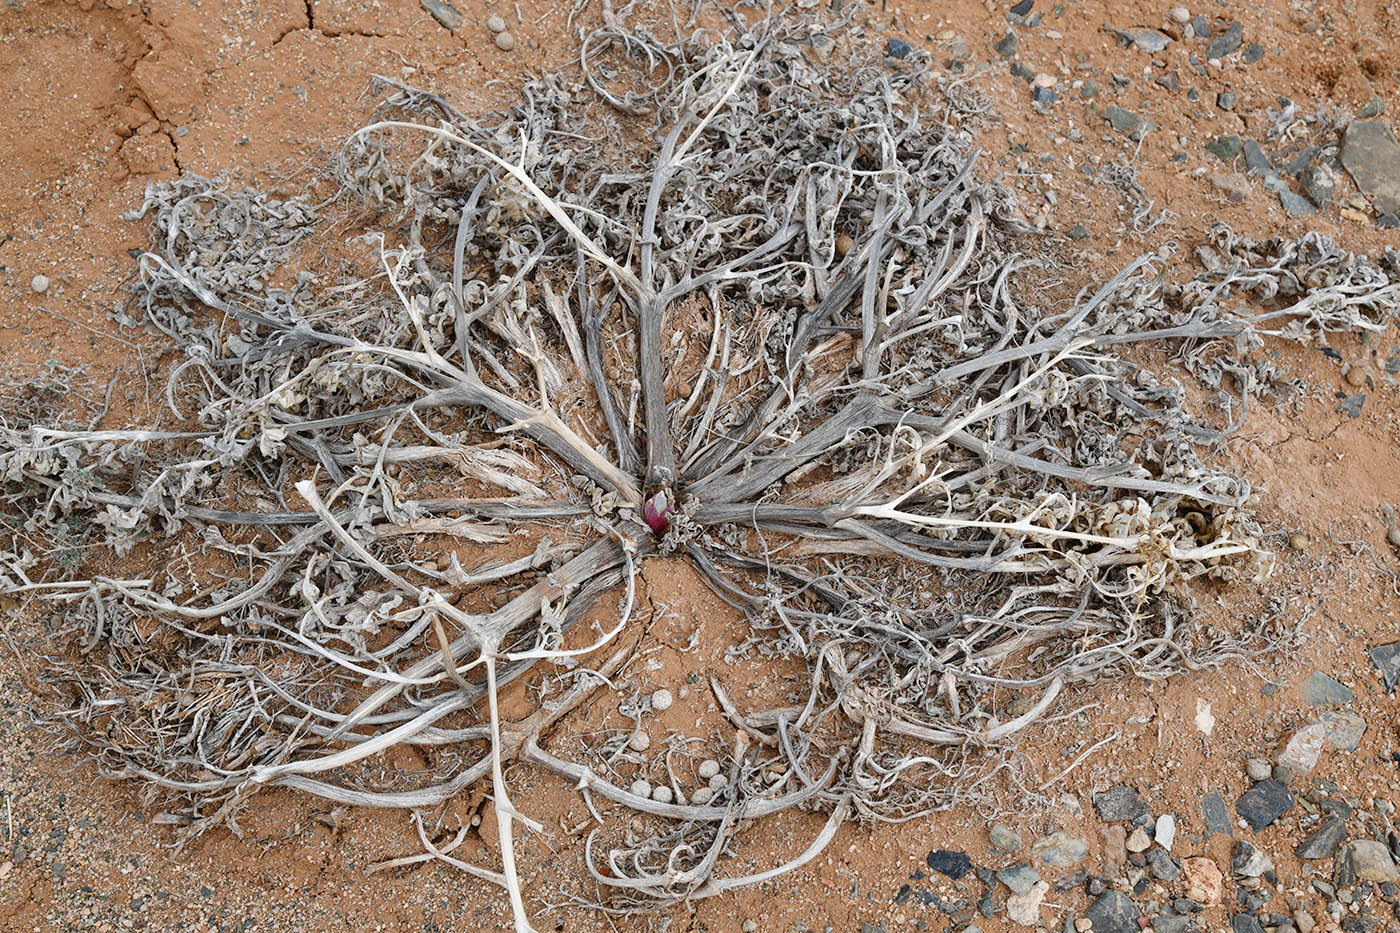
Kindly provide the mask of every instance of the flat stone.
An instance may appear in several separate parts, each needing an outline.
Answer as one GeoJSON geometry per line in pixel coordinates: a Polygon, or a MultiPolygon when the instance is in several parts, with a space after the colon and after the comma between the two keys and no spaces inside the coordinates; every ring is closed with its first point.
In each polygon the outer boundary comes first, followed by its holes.
{"type": "Polygon", "coordinates": [[[1170,814],[1163,814],[1158,817],[1155,825],[1154,840],[1162,849],[1170,852],[1175,840],[1177,827],[1175,817],[1170,814]]]}
{"type": "Polygon", "coordinates": [[[1385,844],[1372,840],[1358,840],[1348,844],[1345,856],[1356,879],[1376,883],[1400,881],[1400,873],[1385,844]]]}
{"type": "Polygon", "coordinates": [[[1251,781],[1265,780],[1271,776],[1271,767],[1268,761],[1261,758],[1252,758],[1247,760],[1245,769],[1248,777],[1251,781]]]}
{"type": "Polygon", "coordinates": [[[1222,161],[1229,161],[1240,155],[1242,151],[1242,138],[1237,135],[1218,136],[1206,145],[1206,149],[1222,161]]]}
{"type": "Polygon", "coordinates": [[[1378,213],[1385,214],[1400,211],[1400,144],[1384,122],[1358,120],[1352,122],[1346,129],[1340,154],[1341,163],[1352,176],[1361,192],[1373,198],[1378,213]]]}
{"type": "Polygon", "coordinates": [[[1119,34],[1128,36],[1139,50],[1149,54],[1155,54],[1166,49],[1171,42],[1171,38],[1155,29],[1141,29],[1119,34]]]}
{"type": "Polygon", "coordinates": [[[1205,857],[1186,858],[1182,864],[1183,886],[1186,897],[1204,907],[1212,907],[1220,904],[1223,894],[1223,874],[1212,859],[1205,857]]]}
{"type": "Polygon", "coordinates": [[[1216,792],[1212,792],[1204,797],[1202,801],[1202,813],[1205,821],[1207,838],[1212,835],[1219,834],[1233,836],[1233,825],[1229,815],[1228,808],[1222,796],[1216,792]]]}
{"type": "Polygon", "coordinates": [[[1125,847],[1129,853],[1138,853],[1146,851],[1151,845],[1151,839],[1143,828],[1140,826],[1134,828],[1125,841],[1125,847]]]}
{"type": "Polygon", "coordinates": [[[900,59],[906,58],[913,50],[912,46],[908,43],[898,39],[890,38],[886,44],[886,54],[893,58],[900,59]]]}
{"type": "Polygon", "coordinates": [[[1130,898],[1118,891],[1108,891],[1096,899],[1086,911],[1085,917],[1091,921],[1093,933],[1140,933],[1140,926],[1138,920],[1142,915],[1138,907],[1130,898]]]}
{"type": "Polygon", "coordinates": [[[428,12],[445,28],[449,30],[456,30],[462,23],[462,14],[443,0],[420,0],[420,5],[428,12]]]}
{"type": "Polygon", "coordinates": [[[1230,92],[1219,92],[1216,98],[1216,105],[1221,110],[1229,112],[1233,111],[1238,101],[1238,95],[1230,92]]]}
{"type": "Polygon", "coordinates": [[[1092,80],[1087,80],[1081,85],[1080,92],[1081,98],[1094,98],[1100,91],[1100,87],[1098,83],[1092,80]]]}
{"type": "Polygon", "coordinates": [[[1237,800],[1235,806],[1236,812],[1255,832],[1270,825],[1291,808],[1294,801],[1286,786],[1273,779],[1257,782],[1237,800]]]}
{"type": "Polygon", "coordinates": [[[1246,167],[1250,173],[1262,176],[1273,173],[1274,167],[1271,161],[1263,151],[1261,146],[1254,139],[1244,139],[1242,143],[1242,150],[1244,155],[1246,167]]]}
{"type": "Polygon", "coordinates": [[[1016,895],[1023,895],[1029,892],[1041,879],[1039,873],[1027,864],[1023,863],[996,871],[996,878],[1003,883],[1016,895]]]}
{"type": "Polygon", "coordinates": [[[1141,799],[1133,787],[1126,785],[1120,785],[1093,796],[1092,802],[1101,820],[1108,822],[1131,822],[1148,813],[1148,807],[1141,799]]]}
{"type": "Polygon", "coordinates": [[[1121,132],[1134,132],[1142,125],[1142,119],[1138,114],[1116,105],[1109,105],[1103,112],[1104,117],[1113,128],[1121,132]]]}
{"type": "Polygon", "coordinates": [[[1006,35],[994,45],[995,51],[1004,58],[1010,58],[1016,55],[1018,47],[1018,41],[1016,35],[1012,32],[1008,31],[1006,35]]]}
{"type": "Polygon", "coordinates": [[[1208,17],[1203,14],[1197,14],[1192,18],[1191,23],[1194,35],[1198,38],[1210,38],[1212,33],[1208,17]]]}
{"type": "Polygon", "coordinates": [[[1212,39],[1207,48],[1206,59],[1221,59],[1239,49],[1242,43],[1242,25],[1237,21],[1232,23],[1224,33],[1212,39]]]}
{"type": "Polygon", "coordinates": [[[1382,685],[1388,695],[1393,693],[1394,689],[1400,682],[1400,641],[1376,646],[1368,649],[1368,654],[1373,664],[1380,674],[1382,685]]]}
{"type": "Polygon", "coordinates": [[[1346,827],[1344,821],[1335,817],[1329,817],[1296,847],[1295,854],[1302,859],[1324,859],[1332,856],[1346,838],[1346,827]]]}
{"type": "Polygon", "coordinates": [[[1306,216],[1316,213],[1316,209],[1312,203],[1302,196],[1288,190],[1283,190],[1278,192],[1281,204],[1290,216],[1306,216]]]}
{"type": "Polygon", "coordinates": [[[1153,918],[1152,927],[1157,933],[1186,933],[1192,924],[1192,919],[1188,916],[1163,916],[1153,918]]]}
{"type": "Polygon", "coordinates": [[[1036,840],[1032,847],[1032,853],[1037,860],[1050,867],[1069,867],[1082,861],[1088,855],[1088,847],[1086,842],[1063,832],[1057,832],[1036,840]]]}
{"type": "Polygon", "coordinates": [[[1154,847],[1146,852],[1147,867],[1158,880],[1169,882],[1174,880],[1181,874],[1181,870],[1169,853],[1163,849],[1154,847]]]}
{"type": "Polygon", "coordinates": [[[1000,823],[993,823],[988,834],[989,842],[995,847],[1008,852],[1019,851],[1023,845],[1020,835],[1012,829],[1000,823]]]}
{"type": "Polygon", "coordinates": [[[931,850],[926,857],[926,862],[929,868],[956,880],[965,876],[971,868],[971,861],[968,855],[964,852],[953,850],[931,850]]]}
{"type": "Polygon", "coordinates": [[[1301,184],[1305,194],[1317,207],[1325,209],[1333,205],[1339,178],[1334,169],[1325,163],[1304,168],[1301,173],[1301,184]]]}
{"type": "Polygon", "coordinates": [[[1259,43],[1252,43],[1245,47],[1242,57],[1243,62],[1247,64],[1252,64],[1261,60],[1264,54],[1263,46],[1259,43]]]}
{"type": "Polygon", "coordinates": [[[1127,831],[1122,825],[1116,824],[1106,827],[1103,831],[1104,844],[1103,851],[1103,870],[1109,874],[1117,874],[1127,862],[1128,856],[1126,846],[1127,831]]]}
{"type": "Polygon", "coordinates": [[[1036,881],[1026,893],[1019,893],[1009,897],[1006,904],[1008,917],[1013,923],[1021,926],[1034,927],[1039,925],[1039,910],[1051,886],[1045,881],[1036,881]]]}
{"type": "Polygon", "coordinates": [[[1347,752],[1354,751],[1359,745],[1363,738],[1367,728],[1366,720],[1358,713],[1325,711],[1321,714],[1322,724],[1326,731],[1326,746],[1334,750],[1347,752]]]}
{"type": "Polygon", "coordinates": [[[1314,672],[1304,682],[1301,689],[1303,700],[1307,705],[1318,706],[1350,703],[1356,699],[1354,693],[1344,685],[1327,674],[1320,672],[1314,672]]]}
{"type": "Polygon", "coordinates": [[[1289,769],[1296,775],[1304,776],[1310,773],[1316,766],[1326,742],[1326,727],[1319,723],[1315,723],[1300,730],[1292,736],[1278,756],[1277,763],[1289,769]]]}

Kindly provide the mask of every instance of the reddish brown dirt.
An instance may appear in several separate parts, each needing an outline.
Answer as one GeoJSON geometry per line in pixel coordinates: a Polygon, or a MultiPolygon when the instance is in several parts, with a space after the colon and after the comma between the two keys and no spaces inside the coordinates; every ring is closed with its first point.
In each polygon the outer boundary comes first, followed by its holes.
{"type": "MultiPolygon", "coordinates": [[[[122,220],[149,181],[187,171],[290,189],[304,186],[366,110],[361,91],[376,71],[436,89],[466,112],[509,100],[521,74],[562,64],[574,53],[564,5],[457,2],[465,24],[452,34],[410,0],[167,0],[64,3],[9,0],[0,14],[0,70],[10,85],[0,104],[0,362],[11,382],[50,361],[87,367],[82,384],[98,397],[117,376],[116,409],[138,414],[158,398],[161,343],[116,329],[108,315],[146,228],[122,220]],[[482,24],[492,11],[511,19],[517,49],[498,51],[482,24]],[[40,272],[54,282],[43,296],[29,288],[40,272]]],[[[1230,860],[1222,838],[1202,841],[1201,793],[1216,787],[1231,801],[1244,789],[1243,759],[1269,754],[1290,729],[1309,721],[1297,688],[1310,671],[1325,670],[1350,685],[1370,726],[1358,751],[1326,756],[1318,772],[1364,806],[1397,795],[1395,702],[1382,694],[1364,648],[1400,638],[1396,553],[1387,547],[1379,510],[1400,505],[1400,433],[1395,380],[1380,365],[1400,344],[1393,329],[1377,341],[1337,340],[1343,364],[1299,346],[1278,346],[1279,362],[1307,382],[1304,398],[1286,410],[1257,409],[1227,450],[1263,487],[1282,555],[1270,592],[1284,598],[1284,620],[1305,620],[1299,645],[1259,663],[1066,695],[1055,708],[1063,718],[1027,739],[1021,785],[997,777],[986,789],[1027,839],[1058,829],[1088,839],[1091,871],[1103,853],[1090,793],[1124,780],[1134,783],[1156,812],[1175,812],[1182,827],[1176,853],[1230,860]],[[1344,364],[1362,365],[1370,381],[1364,412],[1355,420],[1336,410],[1344,364]],[[1030,813],[1021,802],[1097,740],[1116,737],[1048,791],[1056,807],[1030,813]],[[1219,721],[1210,737],[1192,725],[1201,701],[1219,721]],[[1288,550],[1285,536],[1301,531],[1311,540],[1305,551],[1288,550]]],[[[1018,30],[1021,63],[1061,79],[1061,99],[1047,116],[1031,111],[1029,85],[1011,76],[991,45],[1008,30],[1001,6],[907,1],[870,10],[866,29],[906,38],[944,62],[965,40],[969,64],[996,63],[974,82],[994,106],[976,131],[984,178],[1003,174],[1056,235],[1082,223],[1090,237],[1062,243],[1064,294],[1171,240],[1188,252],[1215,219],[1255,236],[1318,229],[1361,251],[1400,241],[1368,215],[1291,218],[1258,183],[1236,204],[1213,192],[1210,175],[1228,169],[1202,148],[1215,135],[1258,132],[1281,94],[1309,113],[1328,100],[1349,111],[1379,95],[1391,120],[1398,108],[1395,10],[1383,0],[1211,6],[1208,15],[1242,20],[1246,40],[1264,43],[1263,61],[1192,74],[1180,41],[1158,56],[1183,84],[1175,94],[1142,79],[1152,57],[1117,47],[1102,25],[1162,27],[1170,4],[1079,2],[1064,7],[1037,0],[1044,26],[1018,30]],[[1148,235],[1133,237],[1124,202],[1084,170],[1131,158],[1146,195],[1177,217],[1148,235]],[[1140,146],[1110,129],[1068,83],[1092,76],[1104,89],[1098,100],[1145,113],[1162,127],[1140,146]],[[1240,95],[1232,114],[1214,108],[1216,91],[1240,95]],[[1129,89],[1115,93],[1110,73],[1131,75],[1129,89]]],[[[0,929],[502,930],[509,912],[498,892],[441,866],[366,877],[367,864],[419,850],[407,818],[400,813],[344,812],[278,792],[259,797],[241,821],[243,837],[215,830],[180,850],[133,790],[50,756],[22,710],[45,701],[31,652],[42,634],[2,603],[0,754],[0,929]]],[[[985,831],[993,810],[962,810],[897,826],[847,826],[818,860],[770,885],[670,909],[664,917],[608,918],[570,906],[569,896],[590,894],[579,873],[584,803],[558,779],[518,766],[516,805],[546,826],[519,846],[526,886],[541,929],[682,929],[857,930],[863,922],[942,931],[949,920],[916,903],[892,903],[932,848],[966,848],[980,865],[991,864],[985,831]]],[[[660,722],[663,727],[720,736],[705,676],[717,672],[734,692],[786,693],[782,668],[724,661],[724,648],[743,637],[733,614],[681,563],[655,561],[645,566],[639,653],[627,671],[640,689],[696,682],[660,722]]],[[[799,816],[745,830],[735,843],[729,871],[760,871],[801,850],[821,820],[799,816]]],[[[1287,824],[1262,833],[1287,892],[1321,915],[1287,824]]],[[[549,747],[568,751],[582,734],[624,725],[612,702],[598,702],[552,735],[549,747]]],[[[1238,616],[1265,608],[1261,593],[1203,594],[1202,611],[1238,616]]],[[[1041,916],[1052,930],[1087,903],[1082,888],[1050,895],[1041,916]]],[[[494,862],[489,832],[467,844],[467,859],[494,862]]],[[[479,802],[479,794],[450,808],[443,825],[460,826],[479,802]]],[[[1203,915],[1212,930],[1230,922],[1221,907],[1203,915]]],[[[1004,915],[977,923],[984,930],[1007,929],[1004,915]]],[[[951,896],[951,881],[917,882],[951,896]]],[[[413,767],[402,755],[384,767],[413,767]]]]}

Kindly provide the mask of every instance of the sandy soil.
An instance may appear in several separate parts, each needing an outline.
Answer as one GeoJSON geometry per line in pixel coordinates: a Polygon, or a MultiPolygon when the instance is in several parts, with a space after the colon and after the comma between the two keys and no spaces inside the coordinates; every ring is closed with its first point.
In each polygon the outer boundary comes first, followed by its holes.
{"type": "MultiPolygon", "coordinates": [[[[995,810],[1027,840],[1060,830],[1088,841],[1087,869],[1098,872],[1105,844],[1090,796],[1124,781],[1181,826],[1174,854],[1230,861],[1228,837],[1205,838],[1200,798],[1215,789],[1231,802],[1249,785],[1243,767],[1316,716],[1298,692],[1304,677],[1322,670],[1348,685],[1369,728],[1355,752],[1327,754],[1315,775],[1364,807],[1399,797],[1395,700],[1385,696],[1365,649],[1400,638],[1400,591],[1381,509],[1400,506],[1400,430],[1394,369],[1400,338],[1393,330],[1376,341],[1334,340],[1335,354],[1280,344],[1277,361],[1307,384],[1296,405],[1255,412],[1227,450],[1264,489],[1282,557],[1274,578],[1262,591],[1202,594],[1202,612],[1238,615],[1278,610],[1283,623],[1302,626],[1299,643],[1256,664],[1066,695],[1055,708],[1062,719],[1027,738],[1019,783],[998,776],[987,788],[998,806],[960,810],[898,826],[846,826],[822,858],[776,883],[643,918],[607,917],[571,906],[570,897],[588,895],[577,850],[586,808],[562,781],[518,768],[516,805],[547,826],[519,848],[540,929],[740,930],[747,919],[759,930],[953,929],[950,917],[897,894],[904,885],[957,898],[952,880],[924,880],[929,849],[966,849],[976,865],[995,868],[1025,857],[991,853],[986,832],[995,810]],[[1020,800],[1047,783],[1055,808],[1029,813],[1020,800]],[[1339,394],[1366,394],[1359,418],[1339,410],[1339,394]],[[1208,737],[1194,723],[1203,702],[1218,721],[1208,737]],[[1099,740],[1110,739],[1062,780],[1055,777],[1099,740]],[[1342,378],[1349,365],[1365,373],[1359,388],[1342,378]],[[1286,546],[1296,532],[1308,538],[1301,551],[1286,546]]],[[[163,345],[148,335],[120,331],[108,317],[146,228],[122,219],[149,181],[191,171],[293,190],[305,185],[367,109],[361,93],[374,72],[412,79],[471,111],[509,100],[521,74],[566,63],[575,50],[563,5],[456,3],[464,24],[450,33],[412,0],[169,0],[62,3],[10,0],[0,12],[0,72],[9,77],[0,115],[0,359],[8,383],[41,376],[51,362],[82,367],[74,383],[96,398],[116,379],[113,416],[138,416],[158,397],[163,345]],[[501,52],[483,24],[492,12],[508,18],[517,47],[501,52]],[[52,281],[43,295],[30,288],[40,273],[52,281]]],[[[1362,251],[1400,242],[1367,211],[1289,218],[1274,195],[1255,182],[1236,204],[1211,183],[1225,167],[1203,145],[1220,134],[1258,135],[1283,95],[1308,114],[1328,100],[1350,112],[1378,96],[1389,120],[1400,110],[1397,13],[1382,0],[1212,5],[1205,14],[1243,23],[1245,41],[1262,43],[1263,59],[1192,71],[1180,40],[1155,57],[1119,45],[1102,26],[1171,28],[1167,4],[1038,1],[1039,28],[1016,27],[1019,63],[1059,79],[1060,100],[1043,115],[993,46],[1009,29],[1002,6],[904,1],[868,9],[864,29],[928,49],[942,68],[959,59],[993,107],[977,130],[984,177],[1003,175],[1057,240],[1066,295],[1142,253],[1175,242],[1182,263],[1215,219],[1255,236],[1321,230],[1362,251]],[[1146,197],[1175,216],[1137,237],[1122,190],[1095,184],[1096,168],[1130,159],[1146,197]],[[1139,144],[1104,124],[1099,110],[1112,102],[1150,117],[1161,128],[1139,144]],[[1101,84],[1098,99],[1081,98],[1075,80],[1101,84]],[[1239,95],[1231,113],[1214,106],[1220,91],[1239,95]],[[1179,75],[1176,93],[1142,76],[1179,75]]],[[[28,727],[28,709],[49,702],[34,659],[46,635],[10,601],[1,601],[0,929],[435,930],[503,929],[509,911],[498,892],[441,866],[366,877],[367,864],[420,850],[404,814],[342,811],[275,792],[259,799],[241,822],[243,837],[215,830],[180,850],[135,788],[102,783],[91,769],[45,754],[47,736],[28,727]]],[[[784,671],[723,661],[738,622],[683,563],[655,560],[644,568],[645,629],[628,676],[641,689],[692,685],[659,725],[698,732],[715,727],[716,711],[702,678],[718,671],[734,691],[772,689],[784,671]]],[[[761,870],[801,850],[821,819],[796,817],[743,832],[733,850],[734,871],[761,870]]],[[[1316,866],[1293,859],[1297,822],[1283,821],[1260,834],[1282,878],[1273,909],[1285,915],[1290,896],[1322,918],[1324,898],[1307,884],[1316,866]]],[[[555,749],[622,722],[616,709],[600,702],[549,739],[555,749]]],[[[1086,907],[1082,885],[1050,893],[1041,917],[1051,930],[1086,907]]],[[[450,808],[444,826],[465,825],[482,800],[480,790],[450,808]]],[[[467,858],[492,863],[495,843],[484,832],[467,843],[467,858]]],[[[1228,910],[1215,906],[1202,915],[1203,928],[1229,927],[1228,910]]],[[[1003,913],[976,922],[983,931],[1010,928],[1003,913]]],[[[969,875],[963,895],[975,903],[982,889],[969,875]]]]}

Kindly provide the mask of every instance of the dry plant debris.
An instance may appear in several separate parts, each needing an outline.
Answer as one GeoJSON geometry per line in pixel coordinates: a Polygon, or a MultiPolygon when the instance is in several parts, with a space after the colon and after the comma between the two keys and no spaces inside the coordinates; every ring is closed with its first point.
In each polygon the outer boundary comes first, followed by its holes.
{"type": "Polygon", "coordinates": [[[1185,284],[1164,281],[1169,254],[1145,256],[1065,308],[1035,305],[1036,247],[1008,190],[980,182],[957,119],[981,107],[963,83],[932,89],[916,57],[890,67],[874,44],[795,17],[667,41],[611,23],[587,36],[575,72],[536,79],[505,114],[471,119],[436,95],[381,78],[375,120],[349,138],[334,169],[341,196],[325,205],[189,176],[147,189],[153,241],[131,282],[124,322],[162,330],[178,353],[159,424],[98,430],[11,405],[0,427],[0,590],[49,608],[72,650],[45,660],[45,678],[66,700],[47,725],[109,776],[140,781],[186,835],[236,821],[256,791],[283,786],[342,804],[426,810],[490,779],[503,865],[471,866],[419,830],[425,851],[377,867],[441,860],[509,890],[516,929],[530,929],[511,839],[530,820],[511,806],[503,765],[519,759],[573,781],[599,820],[586,849],[601,909],[644,909],[766,881],[817,856],[845,819],[905,820],[961,800],[1016,733],[1048,714],[1065,687],[1121,676],[1157,677],[1266,650],[1289,633],[1263,625],[1216,631],[1192,618],[1190,581],[1259,579],[1271,566],[1247,480],[1211,462],[1252,396],[1288,388],[1257,351],[1266,335],[1321,341],[1329,331],[1384,328],[1400,309],[1400,260],[1351,255],[1320,236],[1254,243],[1218,227],[1197,254],[1206,270],[1185,284]],[[540,734],[603,689],[633,649],[639,563],[682,554],[748,619],[751,636],[728,651],[804,662],[811,686],[785,708],[739,709],[717,671],[710,685],[736,731],[704,794],[636,794],[611,766],[626,736],[580,763],[544,751],[540,734]],[[725,850],[740,823],[794,808],[826,812],[827,824],[796,858],[753,876],[725,874],[725,850]],[[1186,410],[1186,392],[1120,355],[1130,344],[1168,350],[1218,393],[1215,424],[1186,410]],[[379,781],[371,760],[400,743],[424,749],[432,766],[414,783],[379,781]],[[498,688],[547,668],[536,713],[503,723],[498,688]],[[514,555],[466,569],[447,545],[455,539],[514,555]],[[815,64],[809,38],[824,30],[848,50],[840,67],[815,64]],[[644,832],[597,810],[598,798],[656,818],[644,832]],[[1019,696],[1005,722],[991,708],[995,690],[1019,696]]]}

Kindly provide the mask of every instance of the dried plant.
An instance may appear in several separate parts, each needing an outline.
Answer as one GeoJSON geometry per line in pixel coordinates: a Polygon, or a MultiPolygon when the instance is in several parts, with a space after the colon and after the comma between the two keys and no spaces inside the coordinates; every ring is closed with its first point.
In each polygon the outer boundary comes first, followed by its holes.
{"type": "Polygon", "coordinates": [[[325,205],[193,177],[151,185],[138,215],[153,222],[123,319],[163,331],[182,358],[169,377],[162,425],[98,431],[6,420],[0,430],[6,539],[0,539],[0,587],[60,606],[75,648],[46,662],[68,704],[50,720],[108,775],[142,781],[188,835],[236,821],[250,794],[282,786],[344,804],[423,810],[490,779],[504,859],[500,870],[467,864],[419,830],[425,852],[384,866],[442,860],[509,890],[516,928],[530,928],[511,843],[517,820],[501,766],[516,758],[569,778],[585,795],[658,817],[663,830],[585,853],[608,910],[645,908],[767,880],[816,856],[845,819],[904,820],[956,801],[985,757],[1047,712],[1065,687],[1126,675],[1157,677],[1267,649],[1277,631],[1211,629],[1188,613],[1191,580],[1259,579],[1271,566],[1246,480],[1209,460],[1222,429],[1187,413],[1184,393],[1117,355],[1129,343],[1169,348],[1223,392],[1256,393],[1279,375],[1251,360],[1262,338],[1383,327],[1397,316],[1397,261],[1347,255],[1320,236],[1258,244],[1217,228],[1200,277],[1164,286],[1161,260],[1148,255],[1062,308],[1025,303],[1035,270],[1010,192],[981,182],[953,122],[967,88],[931,104],[917,61],[890,66],[858,35],[794,18],[669,42],[609,23],[586,39],[576,73],[533,80],[506,114],[473,120],[437,96],[380,78],[376,119],[349,138],[334,169],[342,197],[325,205]],[[637,566],[655,554],[683,554],[747,620],[748,638],[727,648],[805,663],[811,686],[792,707],[740,710],[717,673],[710,686],[738,732],[717,790],[687,802],[667,756],[673,803],[634,795],[608,768],[623,736],[582,765],[544,750],[541,733],[605,685],[631,653],[637,566]],[[828,813],[826,826],[799,857],[754,876],[725,876],[723,855],[737,823],[797,807],[828,813]],[[543,664],[558,671],[535,714],[502,722],[496,693],[543,664]],[[401,743],[431,751],[433,765],[417,783],[375,781],[371,758],[401,743]],[[41,550],[75,527],[106,555],[77,570],[41,550]],[[818,67],[806,46],[825,28],[842,44],[842,67],[818,67]],[[466,569],[454,540],[511,555],[466,569]]]}

